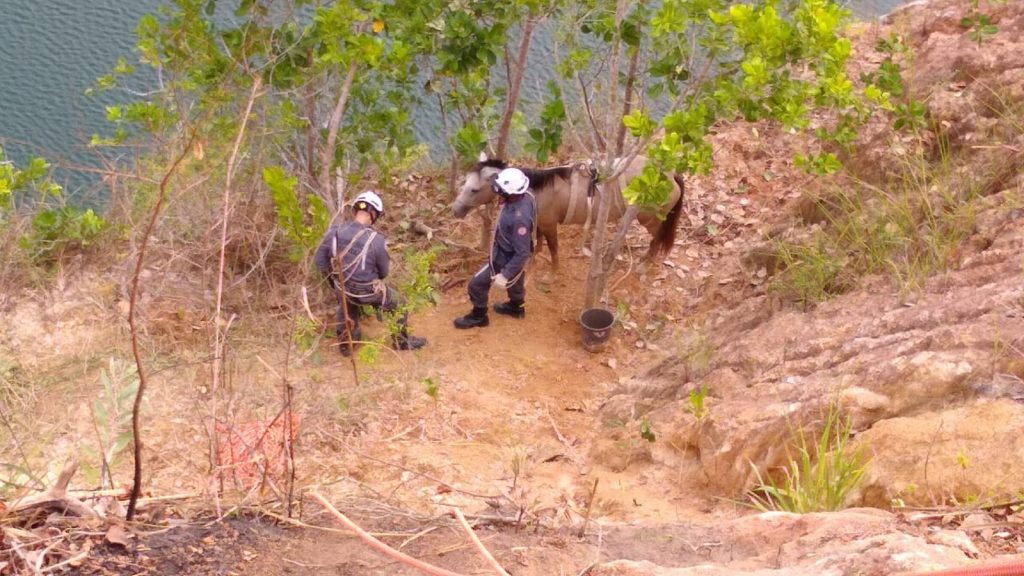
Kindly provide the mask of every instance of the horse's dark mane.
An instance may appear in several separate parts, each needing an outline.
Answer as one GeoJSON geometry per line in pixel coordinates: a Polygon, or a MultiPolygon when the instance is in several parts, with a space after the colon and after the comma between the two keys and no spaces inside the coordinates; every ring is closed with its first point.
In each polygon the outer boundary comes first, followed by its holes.
{"type": "Polygon", "coordinates": [[[546,188],[553,184],[555,177],[565,180],[570,180],[572,173],[572,166],[562,166],[553,168],[541,169],[522,169],[524,173],[530,181],[530,188],[536,191],[546,188]]]}
{"type": "MultiPolygon", "coordinates": [[[[556,177],[567,180],[571,177],[572,171],[572,166],[561,166],[552,168],[540,169],[520,168],[530,181],[530,188],[535,191],[546,188],[551,185],[556,177]]],[[[508,167],[508,163],[500,159],[489,159],[476,164],[474,171],[479,172],[484,168],[494,168],[501,170],[508,167]]]]}
{"type": "Polygon", "coordinates": [[[499,170],[503,170],[508,166],[506,161],[499,159],[490,159],[478,162],[474,167],[473,171],[480,172],[484,168],[495,168],[499,170]]]}

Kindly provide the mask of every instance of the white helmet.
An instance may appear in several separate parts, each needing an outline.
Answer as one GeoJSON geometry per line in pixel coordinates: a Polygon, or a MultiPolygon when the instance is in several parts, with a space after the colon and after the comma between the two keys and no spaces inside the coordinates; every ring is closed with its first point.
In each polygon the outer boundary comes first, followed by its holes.
{"type": "Polygon", "coordinates": [[[525,174],[519,169],[515,168],[507,168],[498,173],[493,185],[496,193],[500,194],[515,195],[520,195],[525,193],[529,187],[529,180],[525,174]]]}
{"type": "Polygon", "coordinates": [[[376,213],[374,216],[375,219],[384,213],[384,205],[379,195],[372,191],[365,191],[357,195],[353,203],[353,208],[355,211],[366,210],[371,207],[376,213]]]}

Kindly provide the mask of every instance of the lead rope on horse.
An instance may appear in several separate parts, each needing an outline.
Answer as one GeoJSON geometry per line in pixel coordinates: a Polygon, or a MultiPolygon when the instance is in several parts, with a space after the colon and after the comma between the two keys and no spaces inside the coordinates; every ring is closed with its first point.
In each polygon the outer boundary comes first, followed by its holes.
{"type": "MultiPolygon", "coordinates": [[[[493,246],[496,246],[500,225],[500,213],[498,218],[496,219],[492,234],[492,248],[490,252],[488,262],[490,270],[493,272],[495,268],[493,259],[494,251],[493,246]]],[[[517,282],[523,275],[525,271],[525,264],[522,269],[512,278],[507,278],[507,285],[511,286],[517,282]]],[[[530,196],[534,200],[534,204],[536,207],[536,198],[532,191],[528,190],[525,194],[530,196]]],[[[536,231],[536,225],[534,225],[534,231],[536,231]]],[[[494,275],[491,276],[493,282],[494,275]]],[[[504,204],[502,208],[504,210],[504,204]]],[[[534,217],[536,220],[536,215],[534,217]]]]}

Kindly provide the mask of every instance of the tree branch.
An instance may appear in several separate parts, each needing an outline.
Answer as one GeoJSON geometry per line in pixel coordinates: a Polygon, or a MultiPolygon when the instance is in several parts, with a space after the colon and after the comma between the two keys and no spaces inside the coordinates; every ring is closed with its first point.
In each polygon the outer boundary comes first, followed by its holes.
{"type": "Polygon", "coordinates": [[[332,505],[320,493],[312,492],[309,494],[341,522],[345,527],[354,532],[363,541],[376,551],[432,576],[464,576],[454,572],[428,564],[392,548],[371,535],[345,516],[332,505]]]}
{"type": "MultiPolygon", "coordinates": [[[[326,143],[321,151],[320,194],[325,201],[333,204],[334,200],[331,190],[331,177],[332,159],[341,123],[344,116],[358,64],[358,61],[354,57],[347,71],[346,76],[328,124],[328,133],[326,143]]],[[[340,210],[342,206],[334,206],[335,211],[340,210]]]]}
{"type": "Polygon", "coordinates": [[[523,29],[522,36],[518,50],[518,56],[510,72],[509,85],[509,91],[499,130],[499,137],[495,150],[497,157],[505,159],[509,140],[512,118],[516,109],[527,60],[529,48],[537,21],[529,14],[523,29]]]}

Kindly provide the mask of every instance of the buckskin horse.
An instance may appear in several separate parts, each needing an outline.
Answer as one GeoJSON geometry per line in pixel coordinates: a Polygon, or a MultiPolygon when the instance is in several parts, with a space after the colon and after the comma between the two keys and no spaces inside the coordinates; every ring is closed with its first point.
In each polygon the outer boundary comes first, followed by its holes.
{"type": "MultiPolygon", "coordinates": [[[[551,255],[553,268],[558,269],[558,251],[557,228],[559,224],[589,225],[595,215],[593,199],[598,184],[596,172],[587,163],[578,163],[542,169],[520,168],[527,176],[537,204],[538,251],[545,240],[551,255]]],[[[653,236],[646,256],[649,260],[660,254],[667,255],[674,243],[677,225],[682,211],[683,193],[683,179],[674,173],[671,178],[672,190],[666,202],[655,210],[647,210],[639,212],[637,219],[653,236]]],[[[509,165],[501,159],[487,159],[484,154],[465,176],[464,182],[452,206],[455,217],[462,218],[474,208],[494,201],[497,197],[490,184],[496,175],[509,165]]],[[[647,158],[637,155],[617,178],[620,190],[624,189],[630,180],[641,173],[647,158]]],[[[626,199],[620,194],[614,194],[610,211],[610,220],[620,217],[626,211],[626,199]]]]}

